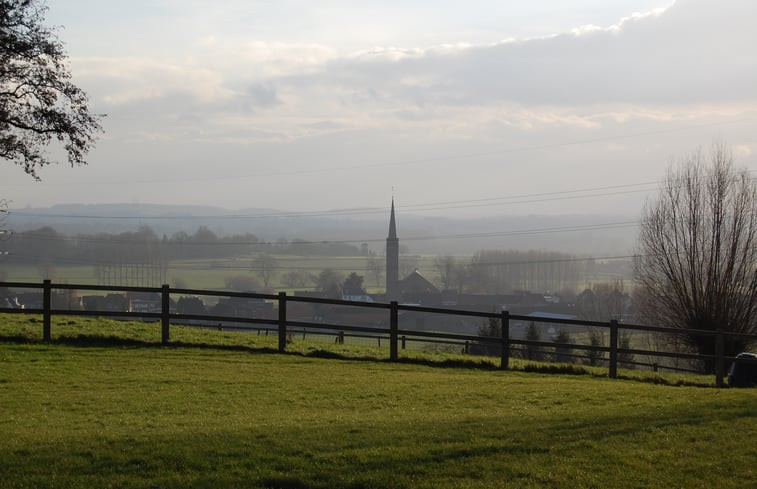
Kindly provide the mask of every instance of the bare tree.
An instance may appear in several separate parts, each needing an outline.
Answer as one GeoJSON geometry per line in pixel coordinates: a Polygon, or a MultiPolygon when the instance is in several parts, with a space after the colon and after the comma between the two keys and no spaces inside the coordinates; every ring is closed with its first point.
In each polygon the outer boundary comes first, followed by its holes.
{"type": "Polygon", "coordinates": [[[594,321],[608,321],[611,319],[622,319],[631,307],[631,297],[625,290],[625,285],[623,280],[618,280],[611,283],[606,282],[593,284],[577,295],[575,302],[576,312],[579,318],[594,321]]]}
{"type": "MultiPolygon", "coordinates": [[[[0,199],[0,242],[1,242],[9,238],[11,233],[6,227],[5,223],[8,213],[8,201],[4,199],[0,199]]],[[[2,257],[7,251],[1,248],[0,249],[0,257],[2,257]]]]}
{"type": "Polygon", "coordinates": [[[270,281],[276,271],[279,267],[277,260],[272,256],[266,253],[262,253],[252,262],[252,270],[257,271],[263,281],[263,285],[267,290],[269,287],[270,281]]]}
{"type": "Polygon", "coordinates": [[[383,261],[379,259],[375,256],[369,256],[366,261],[366,274],[372,276],[374,280],[376,288],[380,285],[384,265],[383,261]]]}
{"type": "Polygon", "coordinates": [[[448,290],[451,288],[455,273],[456,267],[456,262],[455,257],[447,255],[445,256],[436,257],[434,261],[434,265],[438,273],[441,287],[441,290],[448,290]]]}
{"type": "MultiPolygon", "coordinates": [[[[709,155],[699,151],[686,157],[678,167],[671,167],[661,186],[657,201],[649,202],[644,208],[638,246],[636,277],[646,299],[639,305],[644,316],[662,326],[712,331],[722,328],[724,332],[743,333],[757,333],[757,241],[757,186],[746,170],[734,171],[732,154],[723,143],[713,145],[709,155]]],[[[715,337],[705,334],[686,334],[681,337],[701,354],[715,355],[715,337]]],[[[726,355],[734,355],[745,349],[747,342],[742,338],[728,337],[725,346],[726,355]]],[[[707,371],[714,370],[714,362],[708,360],[704,366],[707,371]]]]}
{"type": "Polygon", "coordinates": [[[282,276],[282,281],[286,286],[290,288],[301,287],[306,287],[311,277],[308,273],[302,270],[293,270],[286,273],[282,276]]]}
{"type": "Polygon", "coordinates": [[[420,256],[416,255],[401,255],[399,259],[399,278],[402,279],[407,276],[411,274],[418,269],[420,256]]]}

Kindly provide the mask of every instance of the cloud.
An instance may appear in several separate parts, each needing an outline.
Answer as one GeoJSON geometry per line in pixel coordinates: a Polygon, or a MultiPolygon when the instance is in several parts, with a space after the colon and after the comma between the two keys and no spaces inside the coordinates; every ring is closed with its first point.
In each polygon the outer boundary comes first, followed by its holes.
{"type": "Polygon", "coordinates": [[[85,85],[94,97],[98,97],[100,102],[110,106],[120,106],[174,96],[181,93],[186,94],[198,105],[211,104],[226,100],[234,96],[234,92],[224,85],[224,78],[222,74],[190,63],[166,62],[148,58],[119,58],[91,57],[72,59],[76,76],[85,80],[85,85]]]}
{"type": "Polygon", "coordinates": [[[105,112],[116,112],[144,120],[156,132],[208,137],[233,132],[237,141],[249,134],[252,141],[270,137],[282,140],[331,133],[333,128],[317,125],[327,119],[344,129],[425,127],[427,132],[469,138],[495,127],[534,131],[541,128],[597,129],[612,122],[681,120],[753,110],[757,102],[757,55],[753,50],[757,37],[751,23],[757,16],[757,2],[737,0],[715,4],[701,0],[680,0],[668,8],[632,15],[606,27],[584,26],[561,34],[529,39],[510,39],[486,45],[452,42],[425,48],[379,47],[343,55],[322,44],[267,42],[217,34],[198,36],[189,56],[168,61],[148,58],[76,58],[75,72],[105,112]],[[176,127],[164,125],[162,121],[176,121],[176,127]]]}
{"type": "Polygon", "coordinates": [[[750,24],[757,15],[757,3],[746,2],[710,3],[693,0],[682,0],[666,10],[631,16],[607,28],[585,27],[572,32],[543,38],[503,42],[486,46],[451,46],[423,50],[383,49],[336,61],[314,76],[317,84],[326,85],[330,82],[360,90],[370,89],[383,95],[383,99],[414,103],[418,98],[418,90],[405,82],[409,79],[423,80],[422,97],[425,104],[460,105],[504,103],[575,106],[592,104],[679,104],[745,101],[753,103],[757,94],[753,88],[757,83],[757,56],[753,48],[757,43],[757,34],[750,24]]]}

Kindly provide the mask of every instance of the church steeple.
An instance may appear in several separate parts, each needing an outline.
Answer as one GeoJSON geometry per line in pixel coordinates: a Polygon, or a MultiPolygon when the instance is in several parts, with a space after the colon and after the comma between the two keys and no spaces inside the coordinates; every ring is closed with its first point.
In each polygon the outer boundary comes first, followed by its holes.
{"type": "Polygon", "coordinates": [[[395,216],[394,202],[392,197],[390,217],[389,231],[388,235],[388,239],[397,239],[395,216]]]}
{"type": "Polygon", "coordinates": [[[386,243],[386,301],[396,301],[400,299],[398,274],[399,272],[399,240],[397,236],[395,217],[394,201],[392,197],[391,211],[390,216],[389,231],[386,243]]]}

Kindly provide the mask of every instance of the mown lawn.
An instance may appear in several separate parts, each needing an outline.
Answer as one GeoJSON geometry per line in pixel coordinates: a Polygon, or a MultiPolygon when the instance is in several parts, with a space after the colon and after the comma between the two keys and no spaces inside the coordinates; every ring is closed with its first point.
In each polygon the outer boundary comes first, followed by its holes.
{"type": "MultiPolygon", "coordinates": [[[[263,338],[248,335],[249,345],[237,348],[225,342],[163,347],[148,343],[80,339],[46,344],[29,338],[18,325],[0,318],[0,363],[0,488],[91,487],[427,488],[551,487],[728,488],[757,487],[757,390],[676,387],[595,377],[447,367],[270,353],[263,338]]],[[[119,326],[103,322],[105,331],[119,326]]],[[[204,332],[187,331],[195,339],[204,332]]]]}

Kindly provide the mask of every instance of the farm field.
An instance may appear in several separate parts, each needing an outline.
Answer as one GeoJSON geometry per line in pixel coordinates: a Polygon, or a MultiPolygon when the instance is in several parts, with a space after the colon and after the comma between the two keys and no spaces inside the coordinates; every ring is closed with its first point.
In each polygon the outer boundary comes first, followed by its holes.
{"type": "MultiPolygon", "coordinates": [[[[199,259],[170,261],[167,272],[167,280],[170,285],[202,289],[225,289],[226,279],[239,276],[254,278],[262,283],[259,272],[253,270],[253,257],[241,257],[233,259],[199,259]]],[[[366,271],[367,258],[360,256],[326,257],[316,256],[310,257],[287,255],[274,256],[279,268],[271,277],[270,288],[276,291],[284,291],[295,290],[286,286],[283,280],[283,275],[290,271],[300,271],[317,276],[323,269],[330,268],[346,276],[353,272],[364,277],[364,284],[369,292],[383,291],[384,285],[383,258],[377,257],[381,261],[382,271],[378,286],[374,276],[366,271]]],[[[94,267],[89,265],[61,265],[52,267],[49,271],[54,282],[90,284],[97,284],[97,279],[94,267]]],[[[17,265],[0,262],[0,277],[7,281],[40,282],[45,271],[40,267],[32,265],[17,265]]],[[[430,280],[435,280],[437,276],[433,263],[434,256],[419,256],[413,258],[419,270],[430,280]]],[[[297,287],[298,290],[312,288],[314,284],[310,283],[305,287],[297,287]]]]}
{"type": "Polygon", "coordinates": [[[0,322],[0,487],[78,487],[439,488],[539,487],[740,488],[757,486],[757,445],[747,442],[757,434],[757,390],[677,387],[595,377],[448,367],[308,355],[270,353],[275,339],[246,335],[242,345],[238,334],[176,329],[177,345],[158,347],[159,329],[128,323],[102,322],[98,335],[81,335],[103,320],[73,320],[56,324],[54,343],[44,344],[35,339],[40,324],[2,315],[0,322]],[[117,336],[139,341],[117,341],[117,336]]]}

